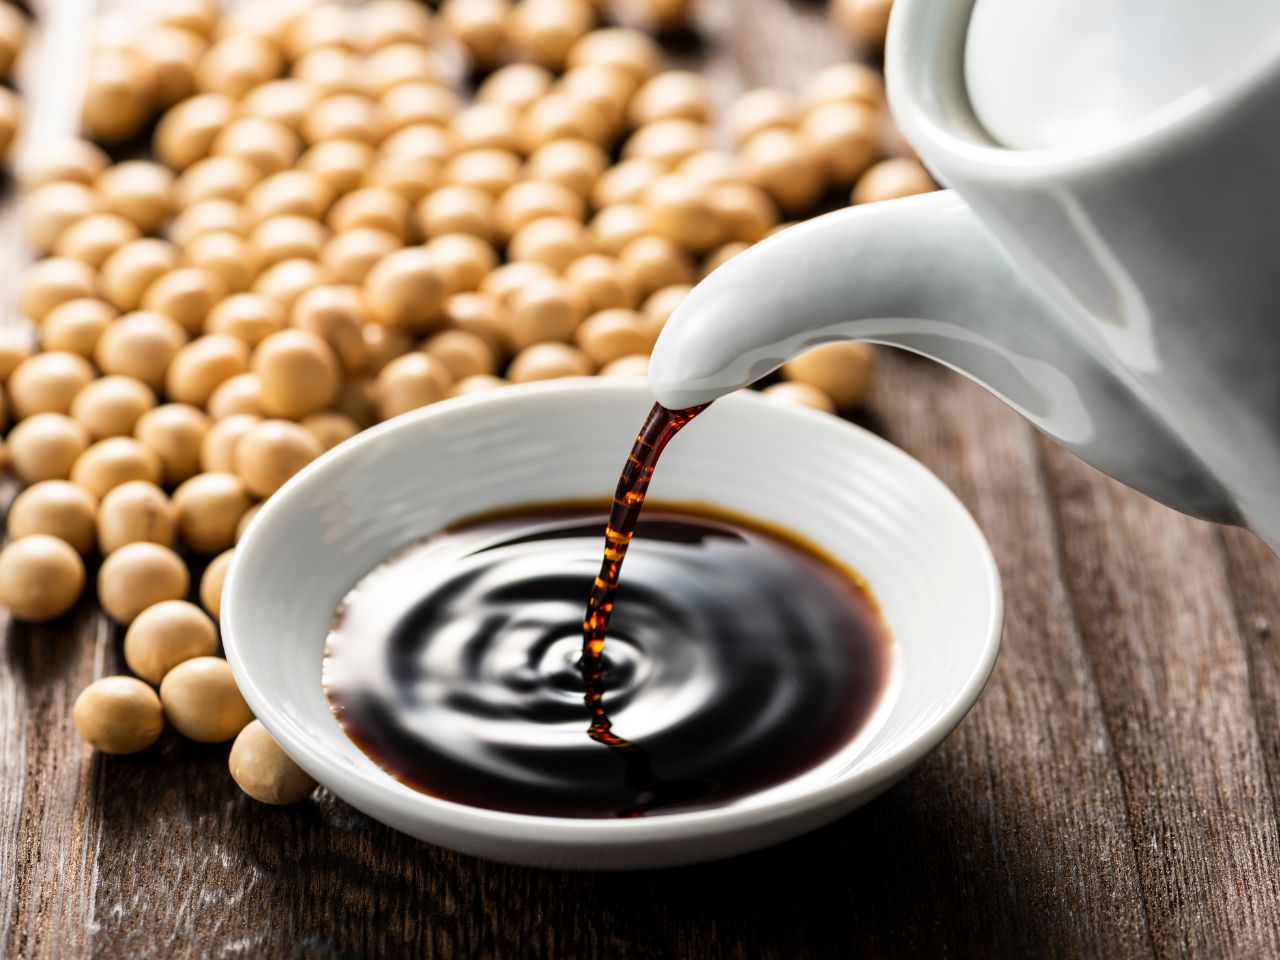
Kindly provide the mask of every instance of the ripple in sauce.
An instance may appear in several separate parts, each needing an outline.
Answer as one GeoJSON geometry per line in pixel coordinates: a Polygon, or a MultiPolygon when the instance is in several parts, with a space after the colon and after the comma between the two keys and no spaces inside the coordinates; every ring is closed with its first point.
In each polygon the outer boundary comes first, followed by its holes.
{"type": "Polygon", "coordinates": [[[889,662],[888,631],[862,580],[799,539],[729,514],[651,503],[638,521],[603,649],[603,704],[610,728],[640,755],[614,749],[587,734],[597,721],[584,701],[583,599],[600,566],[600,535],[610,504],[534,507],[480,518],[414,544],[367,575],[345,598],[327,641],[324,686],[342,727],[367,755],[396,778],[422,792],[471,806],[524,814],[584,818],[634,817],[724,806],[810,771],[849,744],[869,718],[883,690],[889,662]]]}

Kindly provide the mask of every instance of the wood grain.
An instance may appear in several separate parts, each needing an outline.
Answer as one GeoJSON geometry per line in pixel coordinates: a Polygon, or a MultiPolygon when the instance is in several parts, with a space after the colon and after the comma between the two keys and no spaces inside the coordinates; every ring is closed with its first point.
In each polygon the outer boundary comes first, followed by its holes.
{"type": "MultiPolygon", "coordinates": [[[[1012,413],[956,375],[916,358],[884,352],[867,420],[932,468],[959,494],[989,536],[1005,580],[1007,621],[1002,654],[985,694],[964,723],[920,769],[883,797],[825,830],[758,854],[682,870],[616,875],[564,874],[480,862],[419,843],[368,820],[328,794],[289,810],[266,808],[244,798],[226,776],[226,749],[169,740],[136,758],[103,758],[86,751],[70,723],[70,703],[90,678],[121,669],[118,634],[86,599],[63,623],[36,629],[6,624],[0,668],[0,952],[20,957],[648,957],[1274,956],[1280,953],[1280,833],[1276,818],[1280,763],[1280,564],[1253,537],[1184,519],[1125,490],[1051,446],[1012,413]]],[[[722,103],[747,84],[795,84],[847,53],[817,1],[704,0],[702,45],[678,55],[707,72],[722,103]]],[[[10,310],[23,255],[11,203],[0,212],[1,295],[10,310]]]]}
{"type": "Polygon", "coordinates": [[[1217,533],[1204,524],[1172,514],[1099,477],[1058,450],[1047,448],[1073,602],[1093,628],[1088,639],[1091,658],[1109,668],[1098,671],[1104,710],[1117,747],[1117,760],[1127,793],[1144,889],[1161,892],[1160,909],[1150,913],[1154,942],[1161,953],[1273,955],[1280,949],[1275,922],[1277,842],[1274,799],[1267,776],[1249,690],[1249,663],[1233,610],[1229,575],[1222,562],[1217,533]]]}
{"type": "MultiPolygon", "coordinates": [[[[5,693],[6,721],[0,765],[0,850],[13,849],[18,868],[0,882],[12,881],[12,889],[1,892],[0,941],[12,956],[84,955],[92,925],[100,820],[94,813],[100,773],[81,743],[70,716],[77,693],[102,672],[114,632],[89,596],[55,624],[33,626],[5,622],[4,650],[0,658],[0,689],[5,693]],[[13,728],[6,722],[11,709],[19,716],[13,728]]],[[[73,133],[79,71],[63,59],[73,59],[85,37],[85,14],[93,8],[82,0],[68,0],[50,14],[51,5],[31,4],[37,15],[18,76],[24,98],[24,153],[73,133]]],[[[0,244],[4,257],[3,310],[10,323],[16,322],[20,270],[29,260],[15,203],[10,198],[0,222],[0,244]]],[[[19,487],[13,479],[6,478],[0,491],[0,502],[6,508],[19,487]]],[[[86,574],[91,578],[97,573],[91,564],[86,574]]]]}

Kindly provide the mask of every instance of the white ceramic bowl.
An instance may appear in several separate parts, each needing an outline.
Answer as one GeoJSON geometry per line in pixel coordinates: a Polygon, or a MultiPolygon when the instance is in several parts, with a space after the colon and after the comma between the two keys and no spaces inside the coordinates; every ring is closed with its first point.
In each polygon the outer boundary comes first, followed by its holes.
{"type": "Polygon", "coordinates": [[[705,861],[757,849],[816,828],[858,807],[900,779],[952,730],[976,700],[997,657],[1002,617],[1000,580],[988,546],[971,517],[944,485],[915,460],[877,437],[839,419],[751,394],[733,394],[719,401],[672,442],[654,478],[652,500],[712,503],[783,526],[816,542],[865,576],[883,608],[895,645],[891,677],[875,715],[855,741],[815,771],[723,808],[634,819],[594,820],[526,816],[468,807],[415,792],[383,771],[347,738],[331,713],[321,685],[322,652],[332,615],[345,594],[362,576],[395,551],[468,515],[531,502],[610,497],[629,446],[651,402],[645,385],[596,379],[532,385],[437,404],[361,434],[304,470],[264,506],[240,543],[224,589],[222,629],[228,658],[252,710],[294,759],[323,785],[366,814],[423,840],[475,855],[523,864],[588,869],[632,869],[705,861]]]}

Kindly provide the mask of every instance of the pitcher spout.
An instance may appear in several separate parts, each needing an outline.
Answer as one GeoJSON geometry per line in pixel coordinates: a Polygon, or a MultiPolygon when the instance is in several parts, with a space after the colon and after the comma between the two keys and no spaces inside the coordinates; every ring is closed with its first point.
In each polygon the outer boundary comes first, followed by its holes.
{"type": "Polygon", "coordinates": [[[932,194],[848,209],[795,226],[734,258],[695,288],[670,318],[651,356],[649,380],[656,399],[672,409],[702,404],[760,379],[794,356],[826,342],[858,340],[902,348],[940,361],[983,386],[1060,444],[1109,475],[1185,513],[1221,522],[1236,522],[1232,501],[1191,449],[1081,331],[1064,309],[1031,286],[965,202],[949,190],[932,194]]]}

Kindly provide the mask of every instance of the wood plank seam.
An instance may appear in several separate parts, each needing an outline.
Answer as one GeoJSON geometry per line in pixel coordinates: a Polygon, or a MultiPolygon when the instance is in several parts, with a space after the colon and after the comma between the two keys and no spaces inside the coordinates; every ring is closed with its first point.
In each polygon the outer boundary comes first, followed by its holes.
{"type": "MultiPolygon", "coordinates": [[[[1051,546],[1055,559],[1055,569],[1068,598],[1074,594],[1066,574],[1067,560],[1064,552],[1061,512],[1057,509],[1050,474],[1051,469],[1046,456],[1047,444],[1052,442],[1043,436],[1028,423],[1025,428],[1034,435],[1037,484],[1048,507],[1048,520],[1051,532],[1051,546]]],[[[1107,756],[1114,769],[1124,803],[1125,823],[1132,840],[1132,853],[1141,841],[1132,812],[1132,800],[1129,784],[1120,763],[1115,734],[1107,711],[1101,710],[1099,719],[1106,734],[1107,756]]],[[[1135,852],[1132,857],[1136,881],[1142,894],[1143,917],[1151,955],[1157,954],[1151,914],[1152,899],[1135,852]]],[[[1094,659],[1085,641],[1084,631],[1076,604],[1069,601],[1068,606],[1070,619],[1093,685],[1100,691],[1100,681],[1094,659]]]]}
{"type": "MultiPolygon", "coordinates": [[[[1261,686],[1260,671],[1254,659],[1261,655],[1254,647],[1254,637],[1259,642],[1273,639],[1275,633],[1269,622],[1255,618],[1252,624],[1237,587],[1238,579],[1235,575],[1235,564],[1227,530],[1217,530],[1216,540],[1231,584],[1230,599],[1236,623],[1236,628],[1244,643],[1245,664],[1248,675],[1251,716],[1258,741],[1264,745],[1263,758],[1272,800],[1274,814],[1280,822],[1280,763],[1275,750],[1264,748],[1268,741],[1274,742],[1275,735],[1261,726],[1259,716],[1272,713],[1266,708],[1261,686]]],[[[1253,534],[1241,533],[1247,537],[1253,534]]]]}
{"type": "Polygon", "coordinates": [[[1131,815],[1146,835],[1134,839],[1144,877],[1145,902],[1159,953],[1209,950],[1227,956],[1270,954],[1280,941],[1275,915],[1264,904],[1274,901],[1280,843],[1261,745],[1251,725],[1239,716],[1248,699],[1242,641],[1233,624],[1227,577],[1209,525],[1176,515],[1115,483],[1045,443],[1046,454],[1075,608],[1092,616],[1098,628],[1087,635],[1090,659],[1112,666],[1103,686],[1103,706],[1118,744],[1131,815]]]}

